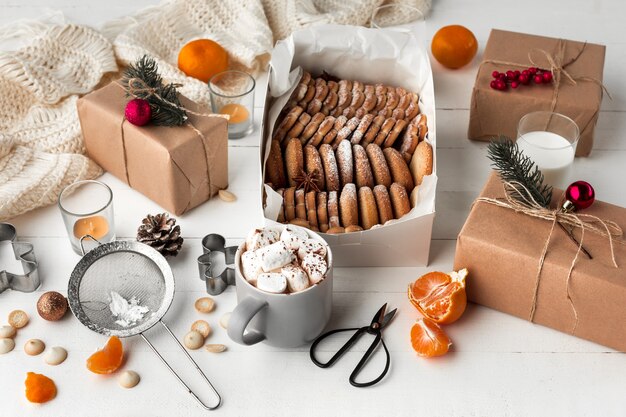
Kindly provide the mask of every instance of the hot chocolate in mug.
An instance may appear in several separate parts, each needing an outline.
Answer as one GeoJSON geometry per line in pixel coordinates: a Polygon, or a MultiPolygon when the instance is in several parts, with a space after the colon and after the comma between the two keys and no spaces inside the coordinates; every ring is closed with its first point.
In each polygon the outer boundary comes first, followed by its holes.
{"type": "MultiPolygon", "coordinates": [[[[311,342],[320,335],[330,320],[332,308],[333,262],[331,250],[319,235],[307,229],[301,229],[306,231],[309,237],[323,243],[327,248],[326,260],[328,267],[325,275],[322,280],[300,292],[281,294],[268,293],[260,290],[246,280],[242,272],[241,257],[247,247],[245,242],[240,245],[235,256],[236,288],[238,304],[230,317],[228,325],[228,335],[235,342],[246,345],[251,345],[262,342],[272,346],[287,348],[301,346],[311,342]]],[[[274,228],[281,233],[285,226],[279,225],[274,228]]]]}

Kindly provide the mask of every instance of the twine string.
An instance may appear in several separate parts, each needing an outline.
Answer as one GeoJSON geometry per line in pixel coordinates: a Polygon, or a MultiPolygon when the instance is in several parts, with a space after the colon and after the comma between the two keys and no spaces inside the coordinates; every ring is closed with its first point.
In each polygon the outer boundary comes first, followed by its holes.
{"type": "Polygon", "coordinates": [[[571,285],[572,274],[581,252],[586,230],[607,238],[613,267],[618,268],[614,247],[615,242],[625,244],[623,240],[615,240],[624,235],[621,227],[613,221],[605,220],[593,215],[565,212],[559,209],[551,209],[541,206],[533,197],[529,190],[522,184],[516,181],[504,182],[505,199],[498,198],[480,197],[475,202],[481,202],[505,208],[536,218],[546,220],[552,223],[550,231],[544,242],[536,273],[531,306],[529,314],[529,321],[533,322],[537,306],[537,299],[540,279],[549,245],[557,222],[582,230],[577,250],[570,265],[566,279],[566,295],[574,314],[575,320],[572,333],[576,331],[579,319],[578,313],[572,297],[571,285]],[[520,196],[517,200],[514,196],[520,196]]]}

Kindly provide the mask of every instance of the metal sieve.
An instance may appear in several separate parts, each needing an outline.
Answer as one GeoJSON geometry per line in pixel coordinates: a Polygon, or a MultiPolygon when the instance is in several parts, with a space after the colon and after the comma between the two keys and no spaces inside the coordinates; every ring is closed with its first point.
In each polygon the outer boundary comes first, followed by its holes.
{"type": "Polygon", "coordinates": [[[84,256],[75,267],[70,278],[68,288],[68,300],[72,312],[81,323],[92,331],[108,336],[128,337],[140,335],[169,370],[205,410],[213,410],[221,405],[221,397],[201,369],[162,319],[171,305],[175,290],[174,276],[169,265],[163,256],[153,248],[138,242],[126,241],[118,241],[102,244],[85,254],[82,241],[87,237],[96,240],[90,236],[83,236],[80,243],[84,256]],[[205,380],[217,398],[217,404],[213,406],[206,406],[174,370],[143,333],[158,323],[163,326],[205,380]],[[149,309],[142,318],[128,327],[124,327],[118,324],[109,307],[110,295],[114,291],[127,300],[134,298],[142,305],[149,309]]]}

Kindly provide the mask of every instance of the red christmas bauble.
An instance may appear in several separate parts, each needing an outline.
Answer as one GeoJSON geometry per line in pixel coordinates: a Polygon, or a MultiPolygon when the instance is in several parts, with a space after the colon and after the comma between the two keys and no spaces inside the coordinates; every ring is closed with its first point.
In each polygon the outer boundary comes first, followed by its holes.
{"type": "Polygon", "coordinates": [[[584,181],[576,181],[568,186],[566,190],[566,199],[572,203],[576,210],[580,210],[585,209],[591,206],[595,200],[595,192],[593,187],[588,182],[584,181]]]}
{"type": "Polygon", "coordinates": [[[125,116],[128,121],[134,125],[139,126],[143,126],[150,122],[151,116],[151,108],[149,103],[145,100],[136,98],[128,102],[125,109],[125,116]]]}

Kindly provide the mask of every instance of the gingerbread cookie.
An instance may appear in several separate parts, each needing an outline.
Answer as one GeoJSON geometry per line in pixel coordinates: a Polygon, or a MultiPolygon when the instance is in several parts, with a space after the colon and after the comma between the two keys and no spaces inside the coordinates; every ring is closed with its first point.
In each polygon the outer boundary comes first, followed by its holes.
{"type": "Polygon", "coordinates": [[[354,174],[353,157],[352,146],[348,140],[343,140],[338,146],[336,152],[336,158],[339,171],[340,185],[343,186],[348,183],[354,183],[354,174]]]}
{"type": "Polygon", "coordinates": [[[390,197],[395,217],[397,220],[409,212],[411,208],[409,199],[406,188],[401,185],[397,183],[393,183],[390,189],[390,197]]]}
{"type": "Polygon", "coordinates": [[[272,140],[271,142],[269,155],[266,164],[266,181],[272,184],[273,188],[284,188],[287,183],[281,147],[278,140],[272,140]]]}
{"type": "Polygon", "coordinates": [[[319,227],[317,215],[317,206],[316,191],[311,191],[306,194],[305,204],[307,213],[307,219],[309,223],[311,230],[319,231],[319,227]]]}
{"type": "Polygon", "coordinates": [[[431,145],[427,141],[422,141],[417,146],[414,154],[411,160],[411,170],[413,173],[413,179],[416,185],[421,185],[424,176],[432,174],[433,166],[433,150],[431,145]]]}
{"type": "Polygon", "coordinates": [[[372,143],[366,146],[366,151],[372,171],[375,183],[387,187],[391,186],[392,180],[390,171],[382,150],[378,145],[372,143]]]}
{"type": "Polygon", "coordinates": [[[376,202],[380,223],[384,225],[388,221],[394,219],[393,209],[388,191],[386,186],[381,185],[377,185],[373,190],[373,192],[376,202]]]}
{"type": "Polygon", "coordinates": [[[366,146],[371,143],[373,143],[385,120],[384,116],[378,115],[373,118],[373,119],[361,143],[362,146],[366,146]]]}
{"type": "Polygon", "coordinates": [[[285,221],[289,222],[290,221],[296,218],[295,207],[296,204],[295,199],[295,187],[291,187],[284,190],[284,200],[283,202],[285,214],[285,221]]]}
{"type": "Polygon", "coordinates": [[[389,118],[387,118],[383,123],[375,139],[374,143],[378,144],[377,145],[382,147],[389,133],[393,128],[395,124],[395,119],[389,118]]]}
{"type": "Polygon", "coordinates": [[[365,150],[362,146],[358,145],[353,145],[353,152],[355,172],[355,182],[357,189],[366,186],[372,188],[374,187],[374,179],[373,175],[367,154],[365,150]]]}
{"type": "Polygon", "coordinates": [[[298,138],[303,131],[306,126],[311,120],[311,116],[307,113],[302,113],[296,122],[293,126],[287,133],[287,139],[294,138],[298,138]]]}
{"type": "Polygon", "coordinates": [[[329,228],[339,227],[341,225],[339,215],[339,200],[337,191],[329,191],[328,194],[327,205],[329,225],[329,228]]]}
{"type": "Polygon", "coordinates": [[[412,175],[406,162],[395,148],[385,148],[383,151],[388,166],[394,183],[398,183],[408,190],[412,190],[414,187],[414,181],[412,175]]]}
{"type": "Polygon", "coordinates": [[[329,115],[332,110],[337,106],[338,102],[338,96],[336,92],[332,91],[330,91],[327,96],[323,103],[321,112],[325,115],[329,115]]]}
{"type": "Polygon", "coordinates": [[[374,119],[374,115],[370,114],[365,114],[359,123],[352,135],[351,140],[351,144],[359,144],[363,138],[366,132],[374,119]]]}
{"type": "Polygon", "coordinates": [[[284,189],[280,189],[276,190],[279,195],[281,196],[282,200],[281,206],[279,210],[277,218],[277,222],[281,223],[285,223],[286,219],[285,218],[285,210],[284,193],[284,189]]]}
{"type": "Polygon", "coordinates": [[[306,145],[303,150],[304,156],[304,165],[306,173],[312,176],[316,176],[315,184],[319,190],[324,189],[325,185],[324,172],[322,161],[319,153],[317,149],[310,145],[306,145]]]}
{"type": "Polygon", "coordinates": [[[357,190],[355,184],[349,183],[344,186],[341,192],[339,200],[339,209],[341,217],[341,222],[344,227],[352,225],[358,225],[359,223],[357,197],[357,190]]]}
{"type": "Polygon", "coordinates": [[[295,208],[296,218],[307,220],[306,200],[304,190],[302,189],[297,189],[295,192],[295,198],[296,204],[295,208]]]}
{"type": "Polygon", "coordinates": [[[327,197],[327,193],[323,191],[318,193],[317,194],[317,218],[320,232],[325,233],[329,228],[328,210],[327,197]]]}
{"type": "Polygon", "coordinates": [[[273,140],[277,140],[282,142],[287,133],[293,126],[296,122],[303,111],[303,108],[299,106],[296,106],[289,111],[281,121],[278,125],[274,131],[273,140]]]}
{"type": "Polygon", "coordinates": [[[368,230],[375,225],[379,223],[379,218],[376,204],[373,192],[369,187],[365,186],[358,189],[358,201],[361,221],[361,225],[364,230],[368,230]]]}
{"type": "Polygon", "coordinates": [[[318,128],[325,117],[322,113],[316,113],[311,119],[304,129],[300,137],[301,142],[304,144],[317,132],[318,128]]]}
{"type": "Polygon", "coordinates": [[[289,186],[296,186],[296,177],[302,173],[304,168],[304,160],[302,144],[299,139],[293,138],[288,141],[285,153],[285,162],[287,178],[289,186]]]}
{"type": "Polygon", "coordinates": [[[332,116],[326,116],[319,126],[316,132],[313,136],[309,141],[309,144],[315,147],[317,147],[324,141],[326,136],[332,129],[336,119],[332,116]]]}
{"type": "Polygon", "coordinates": [[[419,140],[418,134],[419,132],[419,128],[417,124],[410,123],[407,127],[403,135],[400,147],[400,152],[403,157],[407,163],[410,162],[412,156],[418,144],[419,140]]]}
{"type": "Polygon", "coordinates": [[[407,125],[407,122],[404,120],[396,120],[393,129],[389,133],[386,138],[384,143],[381,147],[385,148],[392,147],[398,137],[407,125]]]}
{"type": "Polygon", "coordinates": [[[340,185],[338,169],[336,160],[334,152],[331,146],[327,144],[322,144],[319,149],[319,151],[324,169],[326,187],[327,191],[337,191],[340,189],[340,185]]]}

